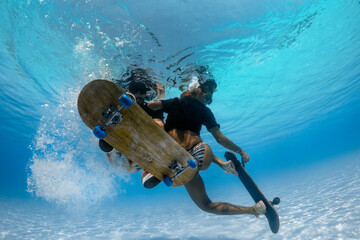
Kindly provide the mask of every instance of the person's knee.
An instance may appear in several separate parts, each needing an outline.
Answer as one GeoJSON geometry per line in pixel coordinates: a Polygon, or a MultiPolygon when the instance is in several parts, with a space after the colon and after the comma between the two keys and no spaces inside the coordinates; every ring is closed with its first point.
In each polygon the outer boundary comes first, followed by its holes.
{"type": "Polygon", "coordinates": [[[212,211],[211,202],[200,202],[202,203],[198,203],[197,206],[203,211],[207,212],[212,213],[212,211]]]}

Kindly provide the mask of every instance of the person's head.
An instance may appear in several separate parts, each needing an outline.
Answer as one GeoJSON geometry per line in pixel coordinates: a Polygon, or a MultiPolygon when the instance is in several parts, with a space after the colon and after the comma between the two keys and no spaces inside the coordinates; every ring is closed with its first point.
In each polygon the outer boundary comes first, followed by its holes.
{"type": "Polygon", "coordinates": [[[217,85],[214,79],[209,79],[201,83],[200,84],[200,85],[192,90],[189,90],[185,92],[181,95],[181,97],[190,96],[195,98],[206,105],[207,104],[211,104],[212,102],[212,96],[213,94],[216,90],[217,85]]]}
{"type": "Polygon", "coordinates": [[[131,82],[128,87],[128,91],[134,95],[136,99],[137,103],[141,104],[143,103],[146,96],[147,91],[151,90],[142,82],[134,81],[135,82],[131,82]]]}
{"type": "Polygon", "coordinates": [[[205,82],[201,83],[200,82],[199,88],[204,92],[212,93],[216,91],[217,85],[214,79],[207,79],[205,82]]]}
{"type": "Polygon", "coordinates": [[[149,70],[147,68],[143,68],[137,67],[137,68],[130,70],[130,75],[128,79],[129,80],[131,79],[133,81],[145,81],[149,79],[150,78],[149,74],[149,70]]]}
{"type": "Polygon", "coordinates": [[[124,80],[124,87],[128,89],[131,93],[132,91],[137,92],[140,90],[140,94],[137,95],[143,95],[145,91],[145,97],[141,97],[142,103],[144,100],[149,101],[155,98],[157,95],[158,86],[154,78],[154,75],[151,69],[145,68],[141,68],[137,67],[137,68],[130,70],[130,67],[127,71],[123,76],[124,80]],[[129,89],[131,88],[132,90],[129,89]]]}
{"type": "Polygon", "coordinates": [[[201,89],[201,95],[204,99],[201,101],[205,104],[211,104],[212,102],[212,96],[215,91],[216,91],[217,85],[214,79],[207,79],[206,81],[200,84],[198,88],[201,89]]]}

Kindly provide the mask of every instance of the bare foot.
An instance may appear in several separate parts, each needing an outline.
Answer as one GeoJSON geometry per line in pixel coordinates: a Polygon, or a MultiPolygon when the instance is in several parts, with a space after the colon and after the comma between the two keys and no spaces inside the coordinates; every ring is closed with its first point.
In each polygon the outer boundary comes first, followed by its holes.
{"type": "Polygon", "coordinates": [[[222,166],[222,167],[225,171],[226,173],[230,173],[236,175],[234,176],[238,176],[238,173],[237,173],[233,164],[230,160],[229,161],[224,163],[222,166]]]}
{"type": "Polygon", "coordinates": [[[262,200],[260,200],[260,201],[256,203],[253,207],[255,215],[254,213],[254,215],[257,217],[260,215],[264,215],[266,212],[266,206],[262,200]]]}
{"type": "Polygon", "coordinates": [[[241,155],[241,157],[242,163],[246,163],[249,162],[250,158],[250,157],[244,150],[241,155]]]}

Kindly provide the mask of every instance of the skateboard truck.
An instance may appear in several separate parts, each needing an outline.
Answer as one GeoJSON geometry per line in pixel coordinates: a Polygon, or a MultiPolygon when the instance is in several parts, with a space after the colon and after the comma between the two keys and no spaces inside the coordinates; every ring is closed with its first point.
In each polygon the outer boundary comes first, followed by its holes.
{"type": "Polygon", "coordinates": [[[193,169],[197,167],[197,165],[196,161],[191,158],[187,161],[188,164],[185,168],[183,165],[176,161],[173,162],[168,166],[170,170],[171,170],[175,173],[173,177],[171,177],[165,176],[163,180],[164,182],[167,186],[171,186],[173,183],[173,179],[175,178],[182,173],[187,169],[189,168],[189,167],[193,169]]]}
{"type": "Polygon", "coordinates": [[[119,98],[120,106],[117,108],[111,105],[103,112],[103,115],[107,120],[105,124],[101,126],[97,125],[93,131],[94,135],[100,139],[101,139],[105,138],[107,134],[106,131],[106,127],[110,125],[115,125],[115,126],[121,122],[124,117],[123,116],[120,112],[120,110],[124,107],[128,108],[131,107],[135,100],[136,99],[132,96],[135,99],[133,100],[125,94],[122,94],[119,98]]]}
{"type": "Polygon", "coordinates": [[[120,105],[117,110],[114,106],[110,105],[107,110],[104,111],[103,116],[108,120],[103,126],[104,130],[108,125],[115,125],[119,124],[122,120],[123,119],[123,115],[120,112],[120,111],[123,107],[123,105],[120,105]]]}

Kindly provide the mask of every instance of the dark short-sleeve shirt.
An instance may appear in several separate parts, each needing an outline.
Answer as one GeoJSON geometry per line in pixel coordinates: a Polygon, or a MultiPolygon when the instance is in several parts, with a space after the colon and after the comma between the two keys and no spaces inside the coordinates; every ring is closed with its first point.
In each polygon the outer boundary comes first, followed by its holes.
{"type": "Polygon", "coordinates": [[[162,100],[163,110],[164,112],[168,113],[167,119],[165,125],[165,130],[169,131],[173,129],[185,130],[189,130],[195,133],[200,134],[201,129],[204,124],[208,130],[212,129],[214,127],[221,127],[216,121],[214,116],[211,110],[202,103],[196,99],[189,96],[187,96],[180,99],[179,98],[175,98],[167,100],[162,100]]]}
{"type": "Polygon", "coordinates": [[[154,119],[157,118],[157,119],[161,119],[163,122],[164,118],[164,115],[162,110],[153,110],[149,108],[147,103],[144,102],[143,104],[140,104],[140,107],[149,115],[154,119]]]}

